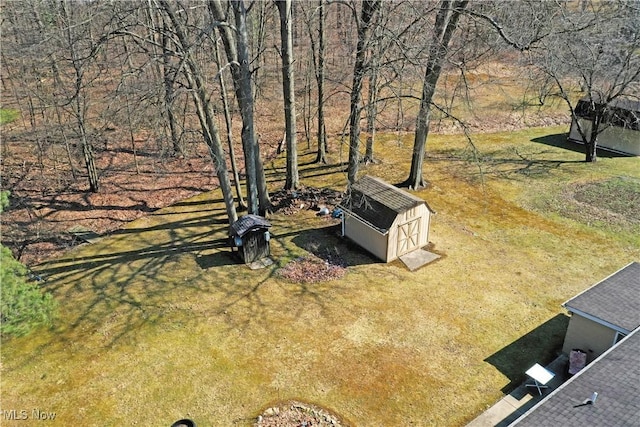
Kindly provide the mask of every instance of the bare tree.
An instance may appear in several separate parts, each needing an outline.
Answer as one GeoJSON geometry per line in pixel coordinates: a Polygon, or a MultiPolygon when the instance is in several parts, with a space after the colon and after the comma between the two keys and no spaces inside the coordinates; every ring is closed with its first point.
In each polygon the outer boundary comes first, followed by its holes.
{"type": "Polygon", "coordinates": [[[324,103],[325,57],[325,33],[324,29],[325,21],[325,17],[323,0],[318,0],[318,53],[316,77],[317,85],[317,151],[316,162],[321,163],[326,163],[327,140],[326,131],[324,111],[324,103]]]}
{"type": "Polygon", "coordinates": [[[90,134],[89,126],[87,118],[90,92],[87,88],[87,70],[95,56],[99,47],[86,32],[80,32],[83,28],[87,30],[87,19],[79,19],[74,15],[78,8],[70,8],[67,0],[63,0],[60,4],[60,28],[63,33],[64,46],[69,56],[69,61],[73,74],[73,88],[71,92],[69,101],[70,111],[76,122],[76,126],[82,149],[89,185],[90,192],[99,192],[99,179],[94,156],[94,149],[90,134]]]}
{"type": "Polygon", "coordinates": [[[358,36],[357,40],[356,53],[353,75],[353,80],[350,99],[349,134],[349,158],[347,174],[348,181],[351,185],[356,181],[360,158],[360,122],[362,107],[361,103],[362,99],[362,88],[365,77],[370,68],[366,61],[368,45],[374,16],[381,6],[381,0],[364,0],[362,6],[361,14],[359,20],[357,20],[357,30],[358,36]]]}
{"type": "Polygon", "coordinates": [[[457,26],[460,16],[469,4],[468,0],[459,0],[453,1],[441,0],[436,18],[424,79],[419,111],[416,121],[416,127],[411,167],[408,179],[402,184],[415,189],[425,186],[423,175],[423,165],[427,139],[429,131],[431,106],[444,61],[446,57],[447,50],[457,26]]]}
{"type": "Polygon", "coordinates": [[[247,25],[247,11],[244,0],[236,0],[231,3],[233,22],[231,22],[220,0],[210,0],[208,4],[212,19],[219,24],[217,28],[222,39],[227,59],[230,64],[237,102],[239,107],[242,120],[242,130],[241,134],[245,163],[247,190],[247,200],[249,213],[255,214],[268,212],[271,207],[259,146],[254,127],[254,105],[247,25]]]}
{"type": "Polygon", "coordinates": [[[293,58],[292,21],[292,4],[291,0],[277,0],[276,4],[278,8],[280,18],[281,40],[281,50],[283,85],[285,126],[286,148],[286,174],[285,189],[294,189],[298,187],[299,181],[297,158],[296,127],[295,90],[294,83],[294,75],[292,66],[293,58]]]}
{"type": "Polygon", "coordinates": [[[555,85],[555,95],[565,102],[584,144],[586,162],[596,162],[598,136],[616,121],[624,121],[617,113],[616,104],[627,99],[640,99],[640,8],[637,3],[625,2],[602,2],[585,0],[579,11],[562,3],[558,4],[559,11],[554,16],[552,33],[540,41],[540,48],[527,52],[528,63],[555,85]],[[589,105],[588,111],[578,114],[575,93],[580,93],[589,105]],[[582,120],[578,115],[589,115],[590,120],[582,120]]]}
{"type": "Polygon", "coordinates": [[[596,162],[597,136],[607,128],[611,119],[615,120],[615,103],[625,99],[638,99],[640,91],[640,59],[637,52],[640,47],[640,9],[636,2],[618,1],[602,2],[595,0],[582,0],[578,6],[571,2],[520,2],[517,7],[505,8],[498,3],[487,3],[485,8],[471,9],[467,12],[473,17],[479,18],[490,26],[506,45],[524,54],[524,66],[534,70],[534,81],[539,83],[538,91],[540,103],[549,98],[558,97],[565,102],[584,143],[586,162],[596,162]],[[580,97],[584,97],[589,105],[591,120],[588,126],[578,117],[575,100],[580,97]]]}
{"type": "Polygon", "coordinates": [[[216,65],[217,63],[219,69],[218,76],[218,81],[220,88],[220,95],[223,106],[223,111],[225,120],[227,141],[228,145],[230,161],[236,189],[238,204],[240,210],[246,210],[246,206],[243,196],[235,153],[233,145],[232,126],[232,118],[229,106],[228,98],[224,76],[224,67],[222,67],[219,52],[218,41],[217,38],[214,42],[214,50],[216,65]]]}
{"type": "Polygon", "coordinates": [[[326,163],[327,145],[327,141],[325,119],[325,78],[326,68],[325,64],[326,48],[325,26],[326,16],[325,10],[326,7],[325,0],[318,0],[317,6],[310,15],[305,15],[305,22],[309,37],[311,57],[317,89],[316,105],[317,113],[317,145],[315,163],[326,163]],[[313,25],[313,16],[317,16],[317,29],[313,25]],[[317,31],[317,36],[314,34],[317,31]]]}
{"type": "Polygon", "coordinates": [[[233,224],[237,219],[233,196],[226,164],[226,158],[217,127],[213,109],[205,82],[204,75],[193,58],[190,49],[193,44],[188,38],[185,24],[180,20],[167,0],[157,0],[163,11],[168,18],[172,31],[175,35],[176,43],[184,65],[181,69],[191,87],[191,93],[206,144],[210,147],[212,159],[216,167],[216,172],[223,195],[229,223],[233,224]]]}

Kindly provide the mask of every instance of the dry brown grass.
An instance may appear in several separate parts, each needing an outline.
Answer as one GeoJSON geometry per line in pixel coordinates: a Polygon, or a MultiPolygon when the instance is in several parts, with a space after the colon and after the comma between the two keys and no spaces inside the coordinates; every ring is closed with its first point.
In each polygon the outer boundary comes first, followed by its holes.
{"type": "MultiPolygon", "coordinates": [[[[225,244],[226,228],[220,194],[216,191],[192,198],[133,222],[98,243],[74,249],[64,257],[43,263],[37,268],[60,305],[60,317],[54,329],[2,343],[2,409],[39,409],[58,413],[51,425],[165,425],[187,416],[202,426],[249,425],[262,410],[275,402],[297,399],[327,407],[352,425],[463,425],[517,383],[530,362],[550,360],[559,348],[566,323],[559,304],[632,260],[640,260],[640,242],[629,237],[629,229],[608,229],[543,211],[542,195],[559,195],[566,186],[618,176],[640,178],[639,158],[604,157],[594,166],[581,162],[583,155],[565,148],[530,141],[565,129],[546,128],[477,137],[481,163],[475,163],[462,136],[436,136],[430,140],[425,172],[430,187],[417,192],[435,209],[430,240],[442,259],[412,274],[399,261],[384,265],[336,236],[330,223],[311,212],[273,216],[272,268],[253,271],[233,261],[225,244]],[[276,269],[307,253],[311,241],[338,253],[348,262],[348,273],[341,279],[317,283],[291,283],[276,276],[276,269]]],[[[362,172],[377,175],[391,182],[401,181],[407,172],[412,138],[381,137],[377,149],[383,162],[365,167],[362,172]]],[[[342,189],[346,181],[335,150],[332,163],[324,167],[309,165],[301,171],[304,185],[342,189]]],[[[271,173],[281,173],[282,157],[272,164],[271,173]]]]}

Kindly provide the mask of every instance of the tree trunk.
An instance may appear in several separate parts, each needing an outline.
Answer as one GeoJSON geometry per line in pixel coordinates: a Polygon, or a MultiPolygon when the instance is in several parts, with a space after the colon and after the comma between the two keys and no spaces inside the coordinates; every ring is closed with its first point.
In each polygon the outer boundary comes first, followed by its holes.
{"type": "Polygon", "coordinates": [[[311,149],[311,139],[310,135],[311,121],[311,92],[312,92],[310,75],[311,69],[311,58],[307,58],[306,65],[304,68],[306,70],[305,75],[304,93],[303,100],[303,123],[305,139],[307,144],[307,150],[311,149]]]}
{"type": "Polygon", "coordinates": [[[365,0],[363,3],[360,21],[358,27],[358,38],[356,50],[356,58],[354,66],[353,80],[350,103],[350,110],[349,125],[350,129],[349,140],[349,160],[347,174],[349,184],[353,184],[356,181],[360,158],[359,150],[360,146],[360,125],[362,89],[363,81],[367,71],[367,68],[365,63],[368,38],[370,32],[371,22],[374,15],[381,5],[381,0],[365,0]]]}
{"type": "Polygon", "coordinates": [[[416,121],[416,127],[411,167],[409,177],[403,184],[411,188],[416,189],[425,186],[423,175],[423,165],[430,122],[430,108],[447,50],[461,14],[468,4],[468,0],[457,1],[453,2],[446,0],[441,0],[437,16],[424,79],[420,107],[416,121]]]}
{"type": "Polygon", "coordinates": [[[219,52],[217,39],[214,42],[214,50],[215,60],[219,68],[218,79],[221,91],[221,100],[223,104],[223,108],[225,120],[227,141],[228,145],[230,160],[238,202],[238,206],[240,210],[246,210],[247,207],[245,203],[242,191],[233,144],[232,131],[232,119],[229,107],[225,82],[219,52]]]}
{"type": "Polygon", "coordinates": [[[604,111],[596,111],[592,124],[591,130],[588,139],[589,140],[585,140],[585,161],[588,163],[593,163],[597,161],[597,137],[600,132],[600,128],[604,114],[604,111]]]}
{"type": "Polygon", "coordinates": [[[78,55],[75,46],[76,40],[72,31],[71,21],[68,9],[68,2],[65,0],[61,2],[61,11],[65,26],[64,30],[68,45],[71,61],[75,76],[75,92],[73,96],[73,113],[76,123],[82,148],[84,161],[87,172],[89,184],[89,190],[94,193],[99,191],[99,179],[94,158],[93,147],[88,137],[85,123],[86,111],[86,106],[84,80],[84,65],[78,55]]]}
{"type": "Polygon", "coordinates": [[[299,179],[297,159],[296,120],[294,77],[294,72],[292,67],[293,55],[292,30],[292,4],[291,0],[277,0],[276,4],[278,8],[280,17],[283,88],[286,141],[287,152],[285,189],[296,189],[299,184],[299,179]]]}
{"type": "Polygon", "coordinates": [[[87,140],[86,130],[83,123],[79,123],[78,126],[81,133],[81,137],[83,153],[84,160],[88,175],[89,184],[89,188],[91,192],[97,193],[99,190],[99,180],[95,163],[92,144],[87,140]]]}
{"type": "Polygon", "coordinates": [[[208,97],[203,74],[189,54],[188,49],[189,44],[182,24],[177,18],[166,0],[159,1],[172,23],[184,57],[185,66],[182,70],[190,85],[192,98],[194,102],[205,140],[210,150],[223,196],[229,224],[233,224],[237,218],[232,191],[227,169],[225,157],[216,123],[212,106],[208,97]]]}
{"type": "MultiPolygon", "coordinates": [[[[124,92],[126,111],[126,118],[129,130],[129,135],[136,172],[137,176],[140,174],[140,170],[137,152],[137,147],[135,141],[134,124],[132,118],[134,114],[134,110],[132,108],[128,89],[124,92]]],[[[129,66],[128,70],[131,71],[134,69],[126,42],[123,42],[122,46],[125,54],[125,58],[120,67],[121,73],[121,85],[125,85],[125,79],[128,74],[125,68],[125,64],[129,66]]]]}
{"type": "MultiPolygon", "coordinates": [[[[247,190],[247,200],[249,213],[256,214],[265,213],[270,210],[271,206],[258,143],[255,135],[253,117],[253,96],[251,82],[251,71],[249,67],[250,61],[248,47],[248,39],[246,21],[246,8],[243,0],[234,0],[232,4],[235,22],[235,32],[227,25],[217,27],[222,39],[228,61],[232,63],[231,68],[236,96],[243,123],[242,128],[242,140],[245,163],[247,190]]],[[[226,18],[225,12],[219,0],[209,0],[209,8],[214,20],[224,22],[226,18]]]]}
{"type": "Polygon", "coordinates": [[[317,127],[317,151],[316,162],[325,164],[327,163],[326,154],[327,149],[324,113],[324,77],[325,67],[324,63],[325,57],[325,42],[324,25],[325,21],[324,12],[324,0],[318,0],[318,50],[317,71],[316,76],[318,92],[317,107],[317,127]]]}
{"type": "Polygon", "coordinates": [[[167,32],[166,23],[162,35],[162,65],[161,69],[164,89],[164,95],[163,102],[169,128],[174,154],[180,156],[184,155],[184,148],[181,143],[177,128],[175,115],[173,109],[173,105],[175,97],[174,84],[175,74],[175,70],[172,71],[170,60],[169,38],[167,32]]]}
{"type": "Polygon", "coordinates": [[[377,83],[378,73],[377,59],[372,59],[372,67],[369,79],[369,83],[367,105],[367,127],[366,132],[367,136],[364,163],[371,163],[375,162],[373,149],[376,129],[375,125],[377,114],[378,81],[377,83]]]}

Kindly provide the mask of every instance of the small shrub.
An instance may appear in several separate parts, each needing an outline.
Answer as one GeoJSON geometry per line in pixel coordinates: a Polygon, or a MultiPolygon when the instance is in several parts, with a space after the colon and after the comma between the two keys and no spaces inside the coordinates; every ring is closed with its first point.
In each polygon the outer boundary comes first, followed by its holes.
{"type": "Polygon", "coordinates": [[[0,260],[0,332],[1,336],[20,336],[28,334],[32,329],[38,326],[51,324],[55,310],[55,302],[50,294],[41,292],[35,283],[29,282],[26,267],[15,259],[8,248],[0,246],[1,253],[0,260]]]}
{"type": "MultiPolygon", "coordinates": [[[[35,283],[28,281],[28,272],[26,267],[14,258],[10,250],[4,246],[0,244],[0,336],[18,336],[25,335],[37,326],[51,324],[55,310],[55,302],[50,294],[42,293],[35,283]]],[[[6,191],[0,191],[0,214],[8,206],[10,193],[6,191]]]]}

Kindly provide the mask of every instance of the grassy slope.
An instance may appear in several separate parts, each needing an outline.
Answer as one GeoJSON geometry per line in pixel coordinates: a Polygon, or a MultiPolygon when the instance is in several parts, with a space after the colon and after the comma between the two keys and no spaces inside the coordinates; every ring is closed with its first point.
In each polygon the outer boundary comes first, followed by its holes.
{"type": "MultiPolygon", "coordinates": [[[[314,285],[289,284],[274,276],[274,269],[252,271],[231,261],[224,243],[226,228],[219,192],[205,194],[131,223],[127,228],[98,243],[73,250],[66,258],[51,261],[39,267],[60,305],[61,317],[56,329],[2,343],[2,408],[57,411],[56,420],[48,425],[118,425],[135,419],[139,425],[166,425],[183,416],[190,416],[201,426],[246,425],[270,402],[295,397],[329,407],[356,425],[463,425],[522,379],[522,373],[532,362],[552,359],[562,341],[566,319],[559,304],[629,262],[640,259],[640,243],[625,230],[591,226],[545,211],[547,203],[573,182],[597,181],[616,176],[640,178],[640,158],[606,157],[593,166],[582,163],[583,154],[546,144],[534,143],[530,140],[563,131],[560,127],[478,136],[481,164],[467,161],[472,157],[461,135],[431,137],[425,171],[431,186],[417,193],[435,209],[430,239],[443,259],[412,274],[401,263],[381,264],[338,239],[326,228],[330,223],[311,214],[273,217],[272,256],[280,266],[302,253],[310,242],[342,252],[349,261],[349,272],[343,279],[314,285]]],[[[408,170],[412,138],[382,137],[377,149],[384,162],[362,170],[394,182],[402,181],[408,170]]],[[[303,184],[344,188],[345,176],[335,164],[325,168],[311,165],[303,169],[303,184]]],[[[274,187],[282,169],[270,168],[274,187]]]]}

